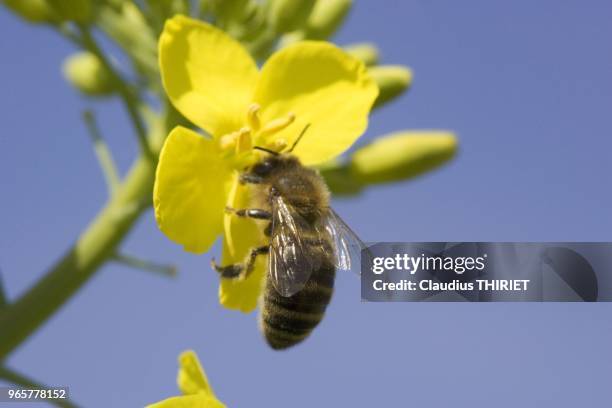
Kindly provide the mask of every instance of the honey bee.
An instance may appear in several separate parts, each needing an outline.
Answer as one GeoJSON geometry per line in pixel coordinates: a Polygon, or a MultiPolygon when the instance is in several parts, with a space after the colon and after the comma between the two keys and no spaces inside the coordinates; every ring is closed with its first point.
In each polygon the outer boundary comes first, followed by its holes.
{"type": "Polygon", "coordinates": [[[308,128],[307,125],[287,152],[277,152],[260,147],[254,147],[267,153],[263,160],[246,169],[240,176],[240,183],[252,185],[264,198],[260,208],[236,209],[230,208],[226,210],[237,216],[270,221],[263,232],[269,239],[269,244],[252,249],[243,263],[221,266],[212,261],[213,268],[224,278],[243,278],[253,271],[256,258],[261,255],[268,255],[267,271],[263,291],[260,300],[259,326],[269,346],[276,350],[288,348],[303,341],[321,321],[332,296],[336,271],[358,268],[356,260],[365,245],[330,206],[330,193],[321,175],[315,170],[303,166],[295,155],[291,153],[308,128]]]}

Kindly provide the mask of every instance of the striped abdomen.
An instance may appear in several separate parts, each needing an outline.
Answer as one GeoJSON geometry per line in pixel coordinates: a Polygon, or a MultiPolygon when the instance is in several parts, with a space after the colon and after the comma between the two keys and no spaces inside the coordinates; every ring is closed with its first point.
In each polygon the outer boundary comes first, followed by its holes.
{"type": "Polygon", "coordinates": [[[314,271],[306,285],[301,291],[290,297],[283,297],[276,290],[268,278],[266,281],[262,301],[260,319],[260,327],[269,345],[274,349],[284,349],[292,346],[304,340],[322,319],[326,308],[332,297],[335,274],[335,269],[331,261],[325,261],[320,269],[314,271]]]}

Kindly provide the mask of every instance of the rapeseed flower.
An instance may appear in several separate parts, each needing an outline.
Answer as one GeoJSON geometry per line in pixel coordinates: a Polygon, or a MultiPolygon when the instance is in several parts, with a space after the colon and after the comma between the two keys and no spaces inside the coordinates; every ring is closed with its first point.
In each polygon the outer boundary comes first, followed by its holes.
{"type": "MultiPolygon", "coordinates": [[[[161,230],[172,240],[182,245],[187,252],[205,253],[220,235],[224,235],[222,265],[242,262],[251,248],[262,244],[261,226],[252,220],[242,219],[226,214],[225,207],[248,208],[251,201],[249,187],[238,184],[238,174],[265,154],[252,148],[258,145],[278,152],[289,147],[308,124],[308,131],[293,152],[306,165],[315,165],[329,160],[347,150],[366,129],[369,112],[378,94],[378,89],[361,62],[330,43],[311,41],[298,42],[274,53],[260,69],[244,47],[222,31],[208,24],[182,16],[176,16],[166,22],[159,44],[159,60],[164,88],[170,100],[179,112],[204,131],[206,136],[180,125],[171,131],[161,151],[154,189],[155,216],[161,230]]],[[[256,307],[265,266],[264,259],[259,259],[253,272],[244,280],[222,279],[219,295],[223,306],[248,312],[256,307]]]]}
{"type": "Polygon", "coordinates": [[[177,378],[177,384],[183,395],[172,397],[156,403],[147,406],[147,408],[225,408],[224,404],[218,400],[209,383],[206,375],[194,351],[189,350],[182,353],[179,357],[179,370],[177,378]]]}

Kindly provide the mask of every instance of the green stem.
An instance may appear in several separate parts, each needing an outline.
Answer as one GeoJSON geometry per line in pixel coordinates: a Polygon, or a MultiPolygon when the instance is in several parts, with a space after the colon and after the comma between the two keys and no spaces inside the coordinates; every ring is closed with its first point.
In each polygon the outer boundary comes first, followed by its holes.
{"type": "Polygon", "coordinates": [[[150,160],[140,158],[134,165],[125,181],[113,199],[100,212],[74,245],[51,269],[47,274],[14,303],[0,313],[0,331],[2,338],[0,345],[0,360],[5,357],[48,318],[91,277],[96,270],[114,253],[117,247],[145,208],[136,204],[150,194],[155,169],[150,160]]]}
{"type": "Polygon", "coordinates": [[[85,122],[94,146],[94,150],[103,173],[109,192],[109,196],[113,196],[117,189],[120,181],[115,163],[108,147],[101,135],[95,120],[94,114],[88,110],[83,113],[83,119],[85,122]]]}
{"type": "Polygon", "coordinates": [[[83,47],[83,45],[81,39],[74,32],[71,28],[71,26],[67,24],[62,24],[58,26],[57,25],[57,29],[60,34],[66,39],[71,42],[76,46],[79,47],[83,47]]]}
{"type": "MultiPolygon", "coordinates": [[[[132,166],[125,179],[117,189],[116,193],[62,258],[53,265],[47,273],[18,299],[0,312],[0,362],[4,359],[51,316],[94,275],[99,268],[117,252],[117,248],[137,220],[150,205],[155,172],[156,162],[141,155],[132,166]]],[[[177,123],[176,115],[171,110],[164,116],[164,120],[151,128],[152,149],[158,152],[169,129],[177,123]]]]}
{"type": "Polygon", "coordinates": [[[118,92],[122,99],[129,116],[134,126],[141,149],[147,159],[153,160],[154,156],[149,145],[146,128],[142,119],[139,113],[139,102],[127,84],[116,70],[102,51],[86,26],[79,26],[80,31],[84,47],[96,56],[110,75],[118,92]]]}
{"type": "MultiPolygon", "coordinates": [[[[4,366],[0,366],[0,379],[3,379],[8,382],[20,387],[30,389],[47,389],[52,388],[42,384],[41,384],[26,376],[9,368],[4,366]]],[[[76,405],[67,400],[49,400],[45,401],[48,402],[59,407],[70,408],[76,408],[76,405]]]]}

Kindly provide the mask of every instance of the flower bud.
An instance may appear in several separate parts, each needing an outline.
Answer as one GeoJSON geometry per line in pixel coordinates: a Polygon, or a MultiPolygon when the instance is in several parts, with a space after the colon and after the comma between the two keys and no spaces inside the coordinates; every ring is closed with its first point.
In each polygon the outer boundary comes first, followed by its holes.
{"type": "Polygon", "coordinates": [[[357,59],[361,61],[367,66],[372,66],[377,64],[379,60],[379,53],[377,48],[374,44],[366,43],[361,43],[359,44],[354,44],[345,46],[344,49],[345,51],[357,59]]]}
{"type": "Polygon", "coordinates": [[[411,70],[403,66],[378,66],[370,68],[368,71],[370,75],[375,81],[379,88],[379,95],[373,107],[379,107],[400,95],[410,86],[412,79],[412,74],[411,70]]]}
{"type": "Polygon", "coordinates": [[[106,4],[115,9],[120,9],[123,5],[124,1],[128,1],[126,0],[105,0],[106,2],[106,4]]]}
{"type": "Polygon", "coordinates": [[[311,13],[306,25],[306,38],[313,39],[323,40],[328,38],[333,35],[343,22],[352,5],[352,0],[318,0],[311,13]]]}
{"type": "Polygon", "coordinates": [[[457,141],[454,134],[444,131],[400,131],[377,139],[372,143],[356,151],[351,158],[350,166],[353,177],[358,181],[364,184],[383,183],[401,180],[414,177],[439,166],[454,156],[457,148],[457,141]]]}
{"type": "Polygon", "coordinates": [[[315,5],[316,0],[271,0],[269,7],[269,19],[276,32],[281,33],[289,32],[299,29],[305,24],[315,5]]]}
{"type": "Polygon", "coordinates": [[[33,23],[50,23],[57,22],[58,18],[54,11],[45,0],[6,0],[2,3],[9,9],[20,16],[22,18],[33,23]]]}
{"type": "Polygon", "coordinates": [[[63,72],[66,79],[76,88],[83,93],[92,96],[102,96],[111,94],[114,89],[113,82],[110,74],[98,58],[94,54],[87,52],[79,52],[68,57],[64,63],[63,68],[63,72]]]}
{"type": "Polygon", "coordinates": [[[56,13],[62,20],[69,21],[73,21],[79,23],[85,23],[89,22],[92,16],[92,5],[91,0],[47,0],[56,13]]]}
{"type": "Polygon", "coordinates": [[[253,12],[253,10],[256,5],[252,0],[201,0],[200,5],[202,12],[214,15],[219,22],[224,25],[231,21],[242,21],[253,12]]]}
{"type": "Polygon", "coordinates": [[[170,18],[176,14],[189,14],[189,5],[187,0],[146,0],[146,3],[151,13],[159,18],[163,21],[170,18]]]}

